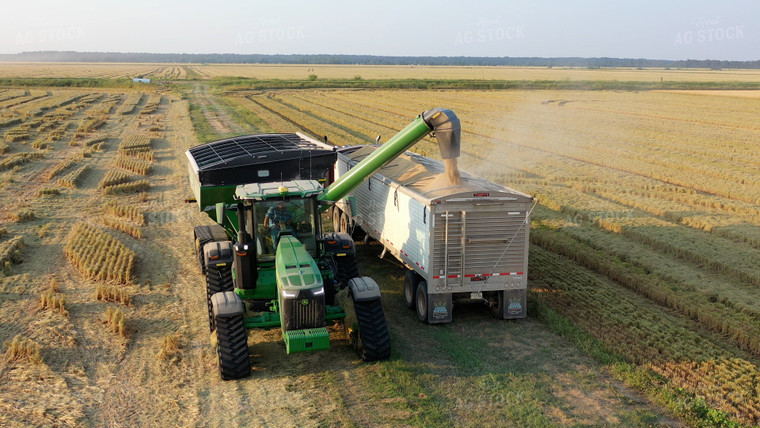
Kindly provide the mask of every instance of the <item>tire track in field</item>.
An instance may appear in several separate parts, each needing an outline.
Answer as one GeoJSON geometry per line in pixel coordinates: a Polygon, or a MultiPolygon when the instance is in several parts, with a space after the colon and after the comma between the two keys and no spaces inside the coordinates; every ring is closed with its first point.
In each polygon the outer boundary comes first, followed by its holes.
{"type": "Polygon", "coordinates": [[[293,125],[297,129],[303,130],[314,136],[320,135],[321,134],[295,121],[271,108],[268,107],[251,96],[247,96],[246,98],[261,108],[268,111],[283,120],[293,125]]]}
{"type": "Polygon", "coordinates": [[[207,86],[200,83],[194,84],[192,94],[193,100],[201,109],[204,117],[211,128],[218,134],[224,134],[235,133],[240,134],[246,132],[243,128],[227,114],[217,102],[215,97],[209,96],[207,92],[207,86]]]}

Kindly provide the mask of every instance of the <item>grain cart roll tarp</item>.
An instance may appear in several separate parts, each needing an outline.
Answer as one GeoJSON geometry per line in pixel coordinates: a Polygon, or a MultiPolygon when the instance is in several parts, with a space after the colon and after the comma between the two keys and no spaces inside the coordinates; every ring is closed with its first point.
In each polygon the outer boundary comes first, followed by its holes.
{"type": "Polygon", "coordinates": [[[322,179],[333,166],[336,157],[333,147],[297,133],[287,134],[268,134],[248,135],[229,138],[193,147],[187,151],[190,185],[201,211],[221,201],[231,203],[237,185],[253,183],[310,179],[322,179]]]}
{"type": "MultiPolygon", "coordinates": [[[[353,223],[385,246],[386,250],[418,275],[427,297],[426,321],[431,323],[448,322],[452,319],[453,302],[464,299],[487,302],[495,316],[506,319],[525,318],[529,235],[529,215],[533,200],[531,196],[463,172],[458,185],[451,185],[441,162],[406,151],[368,179],[335,205],[352,219],[353,223]]],[[[340,148],[334,172],[336,179],[375,150],[373,146],[340,148]]]]}

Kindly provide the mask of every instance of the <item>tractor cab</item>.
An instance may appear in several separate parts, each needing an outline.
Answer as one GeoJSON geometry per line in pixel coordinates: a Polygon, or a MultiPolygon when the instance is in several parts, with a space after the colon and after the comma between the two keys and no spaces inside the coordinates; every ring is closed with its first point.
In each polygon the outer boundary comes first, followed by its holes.
{"type": "Polygon", "coordinates": [[[321,184],[314,180],[296,180],[291,181],[268,183],[255,183],[237,186],[235,196],[242,204],[244,214],[246,235],[243,240],[255,242],[257,257],[261,262],[274,260],[281,237],[287,235],[294,236],[312,257],[318,257],[317,243],[319,228],[319,214],[317,196],[323,190],[321,184]]]}

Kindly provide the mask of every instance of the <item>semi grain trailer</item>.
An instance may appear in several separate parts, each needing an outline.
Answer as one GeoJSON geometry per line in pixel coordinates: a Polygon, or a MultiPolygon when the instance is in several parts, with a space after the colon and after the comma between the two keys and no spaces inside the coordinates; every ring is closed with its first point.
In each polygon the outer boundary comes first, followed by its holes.
{"type": "MultiPolygon", "coordinates": [[[[534,200],[531,196],[466,173],[455,179],[442,162],[407,151],[388,163],[336,203],[332,216],[339,232],[356,233],[359,229],[384,246],[384,251],[398,259],[407,269],[404,282],[404,300],[409,309],[415,309],[420,320],[429,323],[451,322],[455,303],[481,302],[487,305],[494,316],[501,319],[525,318],[526,314],[526,298],[529,234],[529,215],[534,200]]],[[[351,171],[360,162],[379,149],[374,146],[354,146],[339,149],[332,177],[338,179],[351,171]]]]}

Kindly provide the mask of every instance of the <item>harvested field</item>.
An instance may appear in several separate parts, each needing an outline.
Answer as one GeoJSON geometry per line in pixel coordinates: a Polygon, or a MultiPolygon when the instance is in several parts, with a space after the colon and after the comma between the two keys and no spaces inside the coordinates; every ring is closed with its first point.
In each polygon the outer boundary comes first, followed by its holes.
{"type": "MultiPolygon", "coordinates": [[[[1,425],[137,425],[410,426],[593,425],[616,426],[757,424],[760,351],[760,273],[755,265],[760,252],[757,97],[749,93],[569,91],[458,91],[314,90],[215,92],[193,84],[186,86],[187,101],[168,93],[110,90],[0,89],[0,109],[19,109],[1,132],[29,133],[27,138],[7,142],[0,159],[0,197],[4,199],[0,239],[5,273],[0,285],[0,349],[1,425]],[[383,247],[374,242],[359,245],[361,272],[379,281],[394,346],[390,361],[360,365],[338,325],[331,329],[332,349],[319,353],[286,356],[279,329],[249,333],[254,374],[240,381],[221,382],[209,339],[203,280],[193,256],[192,227],[211,220],[188,203],[185,150],[203,137],[204,141],[236,132],[306,132],[336,144],[363,144],[387,140],[422,111],[432,107],[450,107],[461,118],[463,129],[461,168],[534,195],[540,204],[533,213],[530,264],[531,310],[527,320],[498,322],[478,306],[457,306],[454,324],[423,326],[402,302],[403,268],[388,260],[376,260],[383,247]],[[100,120],[96,131],[84,128],[90,117],[100,120]],[[50,141],[47,150],[31,146],[39,138],[50,141]],[[14,216],[27,211],[35,215],[20,223],[14,216]],[[204,104],[192,118],[192,103],[204,104]],[[58,196],[44,191],[61,185],[58,196]]],[[[232,72],[234,66],[119,65],[179,78],[232,72]]],[[[663,71],[618,70],[627,79],[648,79],[663,71]]],[[[438,148],[429,137],[412,149],[435,158],[438,148]]],[[[371,73],[328,66],[317,75],[346,72],[369,79],[371,73]]],[[[744,77],[752,82],[752,72],[706,73],[713,79],[744,77]]],[[[101,76],[121,74],[113,65],[91,65],[101,76]]],[[[61,64],[47,67],[56,72],[83,64],[61,64]]],[[[672,78],[695,76],[673,69],[672,78]]],[[[21,72],[9,65],[0,74],[21,72]]]]}

